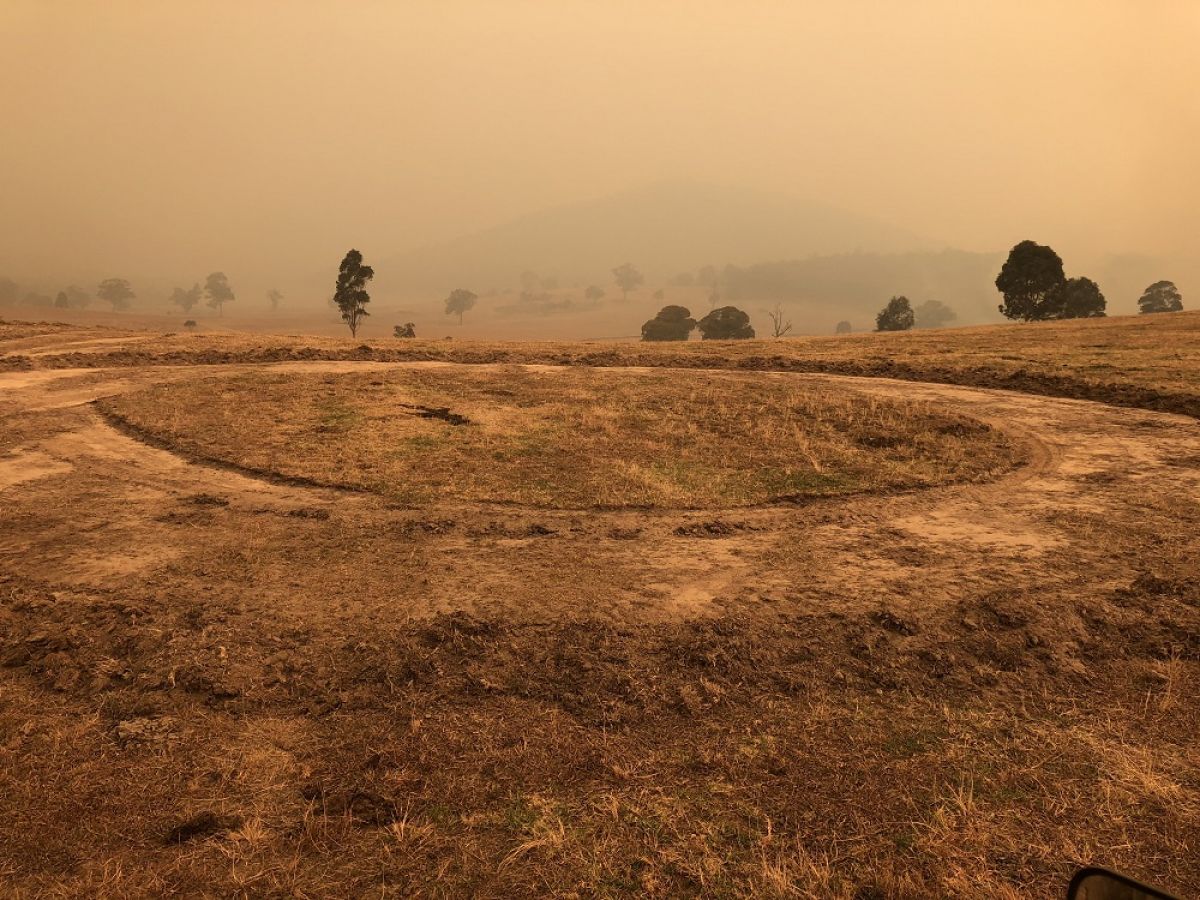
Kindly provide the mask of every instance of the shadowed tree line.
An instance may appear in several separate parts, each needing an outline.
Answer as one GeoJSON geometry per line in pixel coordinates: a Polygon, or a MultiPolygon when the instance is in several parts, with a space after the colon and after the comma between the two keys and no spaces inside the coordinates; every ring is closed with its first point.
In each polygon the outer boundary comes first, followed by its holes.
{"type": "Polygon", "coordinates": [[[1013,247],[995,282],[1004,299],[998,310],[1007,318],[1026,322],[1060,319],[1101,317],[1106,314],[1106,301],[1095,281],[1085,277],[1066,278],[1062,259],[1049,247],[1027,239],[1013,247]]]}
{"type": "Polygon", "coordinates": [[[703,340],[726,340],[747,339],[755,337],[755,331],[751,325],[749,316],[743,311],[731,306],[722,307],[711,311],[699,320],[695,320],[687,308],[676,305],[668,305],[642,326],[642,341],[687,341],[693,330],[698,330],[703,340]]]}
{"type": "MultiPolygon", "coordinates": [[[[667,305],[641,328],[643,341],[687,340],[695,330],[705,339],[744,339],[756,336],[748,314],[732,305],[717,305],[725,298],[768,296],[777,302],[768,314],[773,338],[782,338],[793,329],[778,298],[808,298],[821,289],[859,289],[882,278],[912,279],[915,266],[929,266],[931,254],[892,255],[854,254],[720,269],[710,265],[677,276],[671,283],[682,287],[708,287],[711,312],[697,321],[685,306],[667,305]]],[[[998,309],[1006,317],[1024,322],[1105,316],[1107,301],[1096,282],[1084,276],[1067,278],[1061,258],[1051,248],[1026,239],[1012,248],[994,283],[1004,298],[998,309]]],[[[605,296],[604,289],[592,283],[585,288],[582,301],[549,293],[558,289],[557,276],[540,276],[529,270],[521,273],[521,304],[496,307],[495,312],[549,314],[595,308],[605,296]]],[[[350,250],[342,262],[332,302],[355,337],[371,297],[365,288],[375,275],[357,250],[350,250]]],[[[894,295],[875,316],[875,331],[946,327],[958,319],[956,311],[937,299],[913,306],[905,295],[894,295]]],[[[0,306],[71,309],[87,309],[94,297],[76,284],[65,287],[53,297],[35,290],[24,290],[13,279],[0,277],[0,306]]],[[[188,315],[203,301],[220,316],[236,296],[226,274],[217,270],[189,288],[175,287],[167,300],[188,315]]],[[[1148,286],[1137,302],[1141,314],[1182,311],[1182,296],[1174,283],[1163,279],[1148,286]]],[[[127,278],[104,278],[94,293],[115,312],[126,311],[137,296],[127,278]]],[[[937,268],[958,276],[973,276],[985,255],[948,251],[940,255],[937,268]]],[[[646,281],[640,270],[628,261],[611,270],[624,301],[646,281]]],[[[445,313],[462,319],[478,302],[477,293],[457,287],[444,299],[445,313]]],[[[274,312],[285,296],[273,287],[265,295],[274,312]]],[[[414,337],[414,323],[395,326],[395,337],[414,337]]],[[[851,320],[839,320],[834,333],[847,334],[854,330],[851,320]]],[[[663,300],[665,291],[653,291],[654,299],[663,300]]]]}

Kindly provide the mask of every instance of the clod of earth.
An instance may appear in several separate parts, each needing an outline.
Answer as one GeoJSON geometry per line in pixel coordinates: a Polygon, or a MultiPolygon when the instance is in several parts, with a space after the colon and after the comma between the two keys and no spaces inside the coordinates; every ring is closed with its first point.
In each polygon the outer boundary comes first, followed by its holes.
{"type": "Polygon", "coordinates": [[[404,408],[412,410],[414,415],[420,418],[433,419],[438,419],[457,426],[470,425],[471,421],[468,417],[451,411],[448,407],[433,407],[410,404],[399,404],[404,408]]]}
{"type": "Polygon", "coordinates": [[[223,816],[211,811],[203,811],[171,827],[165,836],[164,842],[169,845],[181,844],[194,840],[234,830],[242,825],[243,819],[238,816],[223,816]]]}

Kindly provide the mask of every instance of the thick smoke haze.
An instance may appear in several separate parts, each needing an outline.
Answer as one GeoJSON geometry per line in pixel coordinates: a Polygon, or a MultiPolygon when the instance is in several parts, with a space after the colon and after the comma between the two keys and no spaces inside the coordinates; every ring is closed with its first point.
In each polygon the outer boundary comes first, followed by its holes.
{"type": "MultiPolygon", "coordinates": [[[[915,247],[999,253],[1025,237],[1052,244],[1073,273],[1140,259],[1153,277],[1186,277],[1157,269],[1158,260],[1195,272],[1200,223],[1200,3],[1176,2],[675,3],[671,2],[287,2],[6,0],[0,7],[3,217],[0,221],[0,275],[55,284],[111,276],[188,286],[219,268],[251,298],[276,285],[314,304],[347,248],[358,247],[379,270],[378,286],[403,298],[407,277],[381,261],[403,261],[526,215],[664,183],[710,185],[781,197],[869,224],[851,250],[891,252],[910,248],[873,245],[879,233],[911,235],[915,247]]],[[[667,232],[660,243],[630,222],[643,244],[633,261],[665,279],[682,259],[667,232]]],[[[797,239],[791,252],[764,239],[758,262],[828,252],[797,239]]],[[[711,247],[698,262],[753,262],[755,246],[711,247]]],[[[530,263],[513,258],[511,283],[530,263]]],[[[588,279],[562,261],[562,277],[588,279]]]]}

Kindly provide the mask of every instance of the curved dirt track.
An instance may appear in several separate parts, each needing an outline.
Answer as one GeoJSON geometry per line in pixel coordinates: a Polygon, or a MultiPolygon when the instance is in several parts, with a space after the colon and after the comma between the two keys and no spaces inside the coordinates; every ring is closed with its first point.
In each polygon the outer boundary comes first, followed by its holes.
{"type": "MultiPolygon", "coordinates": [[[[111,371],[37,371],[0,374],[0,407],[9,422],[31,419],[29,439],[1,448],[0,485],[4,501],[29,517],[29,527],[0,533],[0,555],[14,570],[62,584],[102,588],[134,578],[184,583],[201,573],[208,584],[234,575],[218,563],[223,554],[252,549],[259,572],[275,572],[331,549],[348,527],[365,535],[334,562],[360,598],[387,598],[387,614],[419,617],[457,611],[527,620],[586,615],[623,621],[705,616],[731,611],[771,615],[819,600],[821,610],[885,603],[897,614],[927,615],[965,591],[1039,584],[1042,591],[1060,591],[1069,586],[1121,578],[1116,562],[1130,551],[1133,536],[1146,526],[1145,510],[1194,496],[1200,476],[1200,429],[1188,418],[998,391],[846,377],[763,374],[764,378],[807,378],[881,396],[937,401],[1003,428],[1030,444],[1031,464],[989,485],[940,488],[902,496],[835,499],[797,507],[721,511],[585,512],[453,507],[400,511],[373,497],[274,483],[221,468],[193,463],[119,432],[88,406],[91,400],[159,380],[194,377],[209,367],[111,371]],[[409,556],[397,556],[388,535],[404,534],[409,556]],[[418,590],[409,575],[418,559],[423,573],[418,590]]],[[[270,579],[250,578],[247,599],[289,608],[309,619],[346,613],[329,599],[328,577],[291,573],[285,598],[270,579]]],[[[383,363],[283,364],[272,369],[338,371],[390,367],[383,363]]]]}

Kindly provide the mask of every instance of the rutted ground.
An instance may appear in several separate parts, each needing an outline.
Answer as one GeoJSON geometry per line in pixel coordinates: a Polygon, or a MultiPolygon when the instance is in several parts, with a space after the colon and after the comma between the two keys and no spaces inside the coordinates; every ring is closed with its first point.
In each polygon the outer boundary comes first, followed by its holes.
{"type": "Polygon", "coordinates": [[[1200,434],[1191,418],[963,387],[781,374],[891,398],[929,400],[1001,427],[1031,448],[1029,465],[992,483],[765,509],[580,512],[444,504],[405,510],[377,497],[275,483],[191,462],[112,429],[89,401],[200,370],[161,368],[112,372],[14,372],[0,376],[0,505],[0,649],[6,669],[0,701],[0,872],[19,888],[98,893],[116,869],[126,889],[326,893],[711,892],[873,896],[1024,892],[1052,896],[1074,862],[1108,862],[1182,890],[1199,888],[1200,768],[1195,660],[1200,656],[1200,584],[1196,576],[1200,434]]]}

